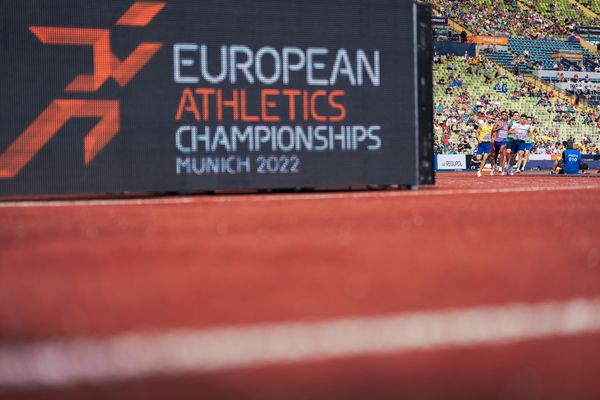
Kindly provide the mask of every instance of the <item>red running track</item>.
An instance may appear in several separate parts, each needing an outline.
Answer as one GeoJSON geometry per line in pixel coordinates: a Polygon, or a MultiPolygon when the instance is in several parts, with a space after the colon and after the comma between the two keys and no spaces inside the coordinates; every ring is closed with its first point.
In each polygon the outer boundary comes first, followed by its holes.
{"type": "MultiPolygon", "coordinates": [[[[148,200],[92,202],[0,203],[0,347],[7,348],[54,340],[109,337],[128,332],[166,332],[181,328],[202,329],[255,324],[326,320],[351,316],[370,316],[476,307],[600,297],[600,179],[592,177],[569,178],[540,176],[475,178],[473,174],[439,174],[437,186],[416,192],[399,191],[274,195],[202,196],[148,200]]],[[[305,361],[211,372],[168,373],[118,381],[83,383],[68,387],[0,387],[0,399],[141,398],[292,399],[600,399],[600,335],[599,331],[567,337],[549,337],[515,343],[361,355],[345,359],[305,361]]]]}

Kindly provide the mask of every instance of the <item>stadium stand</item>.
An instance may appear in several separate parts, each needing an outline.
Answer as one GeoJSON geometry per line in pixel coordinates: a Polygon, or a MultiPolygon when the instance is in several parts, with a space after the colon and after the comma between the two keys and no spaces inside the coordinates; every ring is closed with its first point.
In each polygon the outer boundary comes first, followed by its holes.
{"type": "Polygon", "coordinates": [[[579,98],[581,98],[589,104],[593,106],[600,104],[600,73],[588,73],[584,71],[580,73],[576,71],[560,72],[554,72],[545,71],[539,75],[541,80],[564,90],[572,96],[579,98]]]}
{"type": "Polygon", "coordinates": [[[493,61],[504,68],[509,69],[512,71],[516,71],[517,66],[519,71],[515,74],[531,72],[534,68],[536,66],[523,57],[519,57],[515,53],[504,50],[486,54],[486,57],[493,61]]]}
{"type": "Polygon", "coordinates": [[[535,10],[541,14],[547,19],[553,22],[554,25],[560,27],[564,33],[569,32],[574,25],[592,26],[600,23],[600,22],[597,18],[593,18],[585,13],[583,11],[576,3],[573,3],[568,0],[520,0],[530,8],[535,10]]]}
{"type": "Polygon", "coordinates": [[[434,60],[434,86],[436,149],[438,153],[472,153],[476,146],[475,134],[479,120],[485,115],[504,111],[514,111],[533,117],[535,132],[535,153],[559,153],[564,140],[573,139],[584,153],[598,153],[597,145],[600,139],[600,64],[595,46],[600,39],[573,37],[574,26],[600,26],[600,17],[594,13],[600,11],[600,0],[577,1],[569,0],[507,0],[496,2],[489,0],[430,0],[436,12],[468,30],[470,35],[509,37],[502,45],[478,45],[477,50],[479,56],[472,58],[460,55],[445,57],[436,56],[434,60]]]}
{"type": "Polygon", "coordinates": [[[522,3],[515,1],[469,0],[456,1],[448,0],[431,0],[432,6],[443,15],[447,16],[477,35],[502,36],[515,36],[535,38],[551,37],[568,33],[565,27],[535,11],[524,7],[522,3]]]}
{"type": "Polygon", "coordinates": [[[562,152],[562,141],[572,138],[584,153],[598,153],[598,131],[600,116],[597,111],[579,109],[572,104],[573,99],[543,87],[534,80],[518,78],[502,68],[480,56],[474,58],[451,56],[434,56],[434,123],[437,153],[471,154],[476,147],[476,133],[478,122],[483,116],[492,113],[498,113],[505,110],[511,112],[515,111],[532,117],[534,122],[534,152],[540,154],[549,154],[562,152]]]}
{"type": "MultiPolygon", "coordinates": [[[[520,72],[530,72],[535,69],[558,69],[557,59],[552,57],[553,53],[581,55],[586,60],[591,60],[595,58],[582,46],[580,42],[543,39],[539,39],[535,40],[527,38],[511,37],[509,39],[508,50],[485,54],[487,57],[505,68],[514,69],[515,65],[519,66],[520,72]]],[[[563,66],[563,68],[568,70],[569,66],[563,66]]]]}
{"type": "Polygon", "coordinates": [[[591,11],[597,14],[600,14],[600,0],[579,0],[578,3],[585,7],[586,7],[591,11]]]}

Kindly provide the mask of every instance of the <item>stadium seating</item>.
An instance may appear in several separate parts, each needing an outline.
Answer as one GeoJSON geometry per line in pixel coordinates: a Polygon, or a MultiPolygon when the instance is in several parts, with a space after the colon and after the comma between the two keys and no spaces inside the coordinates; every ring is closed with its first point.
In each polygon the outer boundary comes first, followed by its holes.
{"type": "MultiPolygon", "coordinates": [[[[448,68],[447,64],[434,64],[434,103],[442,102],[446,105],[455,104],[455,99],[461,88],[455,88],[452,94],[447,94],[446,90],[452,83],[448,81],[451,75],[460,76],[463,80],[462,87],[470,93],[473,102],[485,95],[489,96],[492,102],[500,103],[500,109],[514,111],[534,117],[537,121],[535,127],[541,132],[555,130],[559,131],[559,140],[565,140],[570,137],[580,142],[585,135],[596,140],[598,135],[595,124],[585,126],[581,113],[577,110],[569,115],[575,118],[575,125],[570,125],[565,122],[555,122],[554,120],[557,115],[554,109],[550,113],[545,106],[537,105],[539,97],[518,96],[513,98],[512,93],[520,88],[520,82],[510,75],[506,78],[494,78],[491,83],[486,83],[484,75],[468,74],[469,63],[455,57],[454,63],[457,68],[453,71],[448,68]],[[506,83],[508,87],[507,94],[499,93],[494,89],[495,83],[506,83]],[[444,85],[437,84],[442,78],[446,82],[444,85]]],[[[438,115],[435,120],[440,124],[446,117],[442,115],[438,115]]],[[[488,72],[491,77],[495,77],[495,69],[488,72]]],[[[451,140],[455,143],[458,139],[454,134],[451,140]]],[[[552,101],[554,105],[558,101],[555,97],[552,101]]]]}
{"type": "Polygon", "coordinates": [[[599,22],[587,15],[576,5],[567,0],[522,0],[523,3],[542,14],[545,18],[552,20],[561,26],[571,25],[575,23],[579,25],[591,26],[599,22]]]}
{"type": "Polygon", "coordinates": [[[600,0],[591,0],[591,5],[590,9],[595,12],[595,13],[600,14],[600,0]]]}
{"type": "Polygon", "coordinates": [[[542,76],[541,78],[544,82],[561,87],[574,97],[577,93],[583,98],[587,97],[586,101],[591,106],[598,106],[600,103],[600,93],[595,89],[600,83],[600,79],[594,74],[589,74],[585,71],[580,73],[576,72],[578,76],[578,80],[572,79],[574,75],[569,76],[547,75],[542,76]],[[589,92],[588,89],[592,89],[589,92]]]}
{"type": "MultiPolygon", "coordinates": [[[[583,65],[593,70],[596,65],[595,57],[582,47],[579,42],[572,42],[546,39],[510,38],[509,40],[508,51],[502,50],[495,53],[485,53],[486,57],[505,68],[513,71],[515,67],[514,59],[518,56],[522,56],[527,51],[530,53],[528,58],[521,57],[520,61],[518,64],[520,73],[530,73],[536,66],[542,69],[554,69],[554,63],[560,60],[552,58],[552,54],[557,53],[574,53],[583,55],[585,61],[583,65]]],[[[563,67],[566,71],[572,66],[575,71],[583,69],[578,64],[572,63],[567,60],[563,60],[563,67]]]]}
{"type": "MultiPolygon", "coordinates": [[[[566,53],[576,53],[583,54],[584,57],[591,57],[591,54],[581,46],[580,42],[573,42],[544,39],[540,39],[534,40],[526,38],[510,37],[509,42],[508,51],[520,56],[528,49],[531,61],[539,64],[544,69],[552,69],[555,59],[552,58],[552,54],[561,52],[566,53]]],[[[504,62],[500,62],[500,64],[506,67],[510,67],[504,62]]]]}
{"type": "Polygon", "coordinates": [[[430,0],[434,8],[443,15],[450,18],[475,34],[498,36],[520,36],[534,38],[568,34],[568,29],[562,24],[563,19],[548,18],[535,10],[524,7],[522,3],[517,1],[470,0],[453,1],[449,0],[430,0]]]}
{"type": "Polygon", "coordinates": [[[578,0],[577,2],[582,5],[586,7],[593,12],[597,14],[600,14],[600,0],[578,0]]]}
{"type": "MultiPolygon", "coordinates": [[[[513,61],[515,58],[515,53],[508,52],[503,50],[495,53],[490,53],[486,54],[486,57],[505,68],[513,71],[516,65],[513,61]]],[[[532,72],[532,67],[525,62],[519,62],[518,65],[520,72],[532,72]]]]}
{"type": "MultiPolygon", "coordinates": [[[[460,0],[430,0],[434,8],[440,14],[448,17],[475,35],[496,36],[509,36],[508,46],[487,50],[482,54],[489,60],[508,71],[510,77],[500,82],[493,80],[487,82],[484,76],[467,72],[468,64],[455,57],[455,68],[452,72],[443,65],[437,65],[434,74],[435,81],[446,80],[453,74],[460,76],[463,81],[454,83],[456,87],[450,90],[451,82],[434,86],[435,102],[441,101],[456,111],[457,105],[466,100],[472,106],[483,96],[489,96],[492,103],[500,103],[500,109],[516,111],[534,117],[537,121],[536,127],[542,132],[547,131],[557,132],[560,139],[574,138],[578,142],[585,137],[598,141],[598,130],[596,126],[596,113],[592,114],[590,106],[600,103],[600,96],[594,93],[579,93],[579,101],[589,101],[578,110],[574,109],[575,96],[552,86],[555,82],[549,80],[546,85],[532,78],[525,78],[532,84],[523,84],[520,76],[518,81],[512,73],[526,76],[538,69],[556,69],[580,71],[593,71],[600,67],[597,56],[592,54],[577,39],[564,40],[571,32],[574,25],[600,26],[600,19],[570,0],[460,0]],[[549,89],[561,96],[560,100],[554,97],[550,100],[551,106],[540,100],[549,89]],[[498,83],[506,83],[508,93],[501,93],[493,88],[498,83]],[[537,85],[541,90],[534,95],[526,85],[537,85]],[[457,98],[462,89],[466,89],[471,96],[457,98]],[[577,55],[572,57],[552,57],[557,53],[577,55]],[[579,58],[577,62],[570,61],[579,58]]],[[[589,9],[600,11],[600,0],[585,0],[589,9]]],[[[473,112],[467,120],[473,122],[473,112]]],[[[444,115],[438,115],[442,120],[444,115]]]]}

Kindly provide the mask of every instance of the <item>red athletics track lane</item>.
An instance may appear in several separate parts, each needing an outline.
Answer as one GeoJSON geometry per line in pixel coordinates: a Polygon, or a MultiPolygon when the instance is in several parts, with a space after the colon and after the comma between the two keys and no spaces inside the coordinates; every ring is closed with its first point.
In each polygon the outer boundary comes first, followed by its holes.
{"type": "MultiPolygon", "coordinates": [[[[343,194],[185,197],[185,204],[169,204],[170,197],[140,205],[79,203],[72,206],[42,203],[20,207],[0,202],[0,340],[3,345],[74,337],[106,337],[120,333],[321,319],[503,304],[518,301],[527,302],[600,297],[600,179],[549,177],[476,177],[472,174],[440,174],[437,187],[416,192],[366,192],[343,194]]],[[[5,391],[5,398],[76,398],[84,395],[88,398],[168,398],[171,394],[187,398],[327,399],[338,398],[424,398],[599,398],[600,334],[591,334],[568,338],[552,338],[510,345],[420,352],[337,361],[247,369],[227,373],[197,374],[36,391],[5,391]]]]}

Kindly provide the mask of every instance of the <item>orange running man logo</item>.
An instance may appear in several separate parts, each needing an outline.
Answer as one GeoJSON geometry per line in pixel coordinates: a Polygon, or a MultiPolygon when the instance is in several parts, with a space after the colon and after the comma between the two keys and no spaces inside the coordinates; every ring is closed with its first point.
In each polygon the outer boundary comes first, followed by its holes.
{"type": "MultiPolygon", "coordinates": [[[[47,143],[72,118],[100,118],[99,122],[84,136],[84,164],[88,165],[120,130],[120,105],[118,100],[76,100],[56,99],[36,118],[0,156],[0,179],[7,179],[15,177],[47,143]]],[[[79,74],[65,88],[65,92],[96,92],[110,77],[123,87],[142,69],[162,46],[162,43],[142,43],[125,59],[121,60],[113,54],[110,45],[110,34],[110,29],[54,27],[29,26],[30,30],[43,44],[89,46],[93,47],[93,74],[79,74]]],[[[137,1],[123,14],[115,25],[119,26],[145,27],[164,8],[165,2],[153,2],[137,1]]]]}

